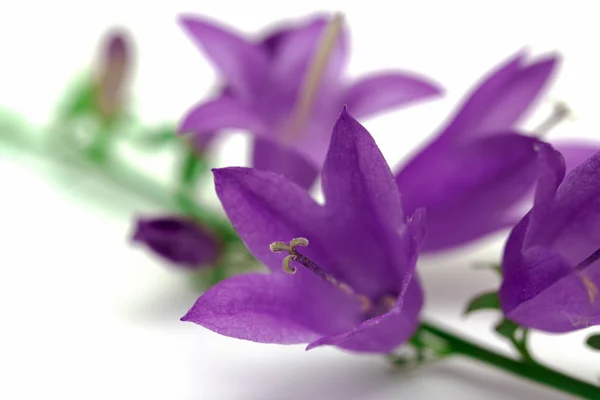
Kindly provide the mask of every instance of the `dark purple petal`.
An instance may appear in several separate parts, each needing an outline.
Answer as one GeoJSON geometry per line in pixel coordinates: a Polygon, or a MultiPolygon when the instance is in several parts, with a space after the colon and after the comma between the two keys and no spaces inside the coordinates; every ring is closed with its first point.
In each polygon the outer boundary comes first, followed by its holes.
{"type": "Polygon", "coordinates": [[[326,202],[325,206],[330,216],[328,231],[330,247],[337,250],[336,264],[331,266],[335,274],[364,294],[374,298],[397,290],[397,283],[410,268],[408,261],[403,252],[406,242],[398,233],[404,226],[404,216],[399,194],[390,168],[369,133],[354,119],[344,109],[334,128],[329,151],[322,171],[322,185],[326,202]]]}
{"type": "Polygon", "coordinates": [[[548,82],[558,61],[558,57],[550,57],[536,62],[528,66],[523,66],[524,54],[521,52],[500,67],[481,83],[466,100],[443,134],[448,137],[459,137],[463,138],[494,134],[498,131],[504,131],[514,125],[530,108],[548,82]]]}
{"type": "Polygon", "coordinates": [[[269,245],[276,241],[288,241],[297,237],[306,237],[311,243],[303,252],[308,257],[318,262],[326,268],[329,263],[329,250],[323,247],[327,229],[325,221],[325,210],[313,200],[305,189],[275,173],[248,168],[232,167],[214,170],[216,192],[232,224],[252,254],[259,260],[276,273],[282,272],[282,254],[271,253],[269,245]]]}
{"type": "Polygon", "coordinates": [[[194,41],[207,55],[219,70],[227,83],[236,94],[246,99],[251,98],[259,92],[266,78],[268,69],[268,58],[264,50],[249,42],[239,34],[206,19],[196,16],[184,16],[179,19],[181,24],[190,35],[194,41]]]}
{"type": "Polygon", "coordinates": [[[324,334],[349,328],[359,321],[358,306],[351,299],[335,289],[323,290],[320,286],[298,285],[297,276],[281,274],[246,274],[232,277],[217,284],[200,297],[194,305],[181,320],[193,322],[220,334],[236,338],[265,343],[291,344],[311,342],[324,334]]]}
{"type": "Polygon", "coordinates": [[[524,326],[551,332],[565,332],[600,324],[600,304],[597,300],[600,283],[600,265],[594,256],[599,247],[600,231],[600,153],[594,156],[575,169],[563,180],[565,168],[562,156],[550,146],[541,144],[539,178],[535,204],[531,211],[512,231],[506,247],[502,264],[504,279],[500,292],[502,308],[508,317],[524,326]],[[587,266],[578,267],[589,258],[587,266]]]}
{"type": "MultiPolygon", "coordinates": [[[[547,205],[543,213],[538,217],[530,221],[530,225],[525,241],[526,247],[541,246],[551,248],[572,265],[577,265],[600,247],[600,152],[577,167],[567,175],[558,188],[552,203],[547,205]]],[[[532,215],[536,215],[534,207],[532,215]]]]}
{"type": "Polygon", "coordinates": [[[240,129],[248,131],[258,135],[265,134],[269,129],[259,114],[252,109],[240,103],[236,100],[228,96],[222,96],[201,104],[195,107],[185,116],[178,129],[179,133],[191,133],[199,135],[210,134],[227,129],[240,129]]]}
{"type": "Polygon", "coordinates": [[[600,142],[596,141],[589,141],[559,140],[553,140],[552,145],[563,155],[566,167],[566,171],[569,172],[600,151],[600,142]]]}
{"type": "Polygon", "coordinates": [[[538,149],[538,180],[535,195],[535,207],[533,217],[535,219],[540,209],[551,203],[554,198],[555,194],[565,175],[565,163],[562,155],[558,152],[550,145],[543,142],[537,143],[538,149]]]}
{"type": "Polygon", "coordinates": [[[346,104],[352,115],[357,118],[374,114],[441,94],[442,91],[438,85],[424,78],[405,73],[396,73],[391,72],[375,74],[361,79],[354,83],[346,90],[342,96],[343,103],[346,104]]]}
{"type": "Polygon", "coordinates": [[[137,219],[136,229],[132,239],[136,242],[143,243],[157,255],[175,264],[192,268],[197,268],[211,264],[220,256],[220,244],[217,239],[193,220],[181,217],[164,216],[152,218],[141,218],[137,219]]]}
{"type": "Polygon", "coordinates": [[[423,303],[423,295],[421,287],[418,281],[415,279],[408,284],[406,292],[403,297],[399,297],[394,306],[390,311],[382,315],[367,320],[347,331],[323,337],[309,344],[306,350],[325,345],[335,345],[345,349],[360,352],[388,353],[407,341],[415,332],[419,324],[419,316],[423,303]]]}
{"type": "MultiPolygon", "coordinates": [[[[561,256],[550,250],[542,247],[533,247],[523,252],[519,263],[513,264],[504,263],[504,279],[500,292],[503,311],[508,318],[526,327],[551,332],[566,332],[584,328],[591,325],[600,324],[600,303],[591,300],[590,295],[581,276],[575,273],[573,266],[569,265],[561,256]]],[[[586,271],[586,277],[596,284],[600,284],[600,265],[595,265],[586,271]]]]}
{"type": "Polygon", "coordinates": [[[440,251],[470,242],[494,231],[514,225],[522,216],[518,208],[532,189],[536,178],[537,139],[512,133],[507,133],[454,145],[431,147],[418,155],[399,171],[395,179],[403,197],[404,209],[408,214],[418,207],[427,208],[427,238],[425,242],[425,251],[440,251]]]}
{"type": "Polygon", "coordinates": [[[253,146],[252,166],[258,170],[269,171],[279,174],[296,183],[300,186],[307,189],[311,187],[318,175],[318,171],[312,162],[306,160],[303,156],[293,149],[268,139],[255,138],[253,146]]]}

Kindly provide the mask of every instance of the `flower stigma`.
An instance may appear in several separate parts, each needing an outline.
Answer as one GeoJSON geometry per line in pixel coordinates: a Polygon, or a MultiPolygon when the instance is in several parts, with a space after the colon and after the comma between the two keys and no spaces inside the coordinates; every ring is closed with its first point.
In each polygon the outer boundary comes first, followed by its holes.
{"type": "Polygon", "coordinates": [[[335,13],[325,28],[313,59],[309,66],[307,73],[301,86],[297,104],[289,121],[289,127],[285,130],[282,139],[290,141],[297,137],[302,131],[307,123],[316,98],[318,87],[332,52],[339,37],[342,31],[343,21],[344,17],[342,13],[335,13]]]}
{"type": "Polygon", "coordinates": [[[538,137],[543,137],[562,122],[568,118],[572,118],[573,117],[571,109],[567,105],[566,103],[558,101],[559,102],[555,102],[551,114],[539,125],[533,131],[536,132],[538,137]]]}

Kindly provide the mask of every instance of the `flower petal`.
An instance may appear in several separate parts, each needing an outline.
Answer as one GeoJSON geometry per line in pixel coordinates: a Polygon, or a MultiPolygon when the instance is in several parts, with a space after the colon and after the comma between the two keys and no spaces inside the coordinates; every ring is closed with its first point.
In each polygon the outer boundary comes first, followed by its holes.
{"type": "Polygon", "coordinates": [[[179,133],[192,133],[198,135],[211,135],[221,130],[230,129],[239,129],[246,130],[258,135],[265,134],[268,130],[267,126],[260,116],[250,108],[243,105],[229,96],[221,96],[217,98],[201,104],[195,107],[185,116],[178,129],[179,133]]]}
{"type": "Polygon", "coordinates": [[[159,256],[175,264],[192,268],[197,268],[214,262],[220,254],[220,245],[217,240],[193,220],[182,217],[164,216],[153,218],[138,218],[133,241],[143,243],[159,256]]]}
{"type": "Polygon", "coordinates": [[[377,74],[363,78],[350,86],[342,96],[342,101],[348,108],[356,118],[367,116],[396,107],[421,100],[441,94],[442,90],[438,85],[433,83],[426,79],[411,74],[390,72],[377,74]]]}
{"type": "Polygon", "coordinates": [[[257,138],[254,141],[252,164],[254,168],[265,171],[270,171],[282,175],[302,187],[307,189],[311,187],[317,177],[319,172],[312,162],[308,161],[300,154],[293,149],[267,139],[257,138]]]}
{"type": "Polygon", "coordinates": [[[243,98],[251,98],[259,91],[268,72],[268,58],[263,49],[248,41],[240,35],[206,19],[196,16],[183,16],[178,20],[195,42],[206,54],[217,67],[227,83],[235,93],[243,98]]]}
{"type": "Polygon", "coordinates": [[[309,344],[306,350],[325,345],[334,345],[349,350],[360,352],[389,353],[400,345],[409,340],[419,325],[419,316],[423,303],[423,293],[418,280],[414,279],[408,285],[405,295],[397,300],[392,310],[380,316],[369,319],[356,326],[352,330],[323,337],[309,344]]]}
{"type": "Polygon", "coordinates": [[[252,254],[274,272],[282,272],[282,255],[273,253],[269,249],[270,244],[276,241],[288,241],[297,237],[306,237],[311,244],[303,250],[303,254],[321,264],[326,268],[329,260],[329,252],[323,247],[327,231],[324,209],[313,200],[305,189],[275,173],[248,168],[231,167],[214,170],[216,192],[232,224],[252,254]]]}
{"type": "MultiPolygon", "coordinates": [[[[328,23],[328,19],[321,17],[313,19],[304,25],[288,32],[285,36],[281,37],[278,46],[278,53],[274,58],[270,77],[281,85],[287,86],[293,93],[297,93],[303,84],[311,64],[314,60],[318,46],[328,23]]],[[[327,65],[320,81],[322,86],[338,81],[346,62],[348,39],[347,29],[343,28],[341,34],[331,52],[327,61],[327,65]]]]}
{"type": "Polygon", "coordinates": [[[484,80],[466,100],[461,108],[445,130],[443,135],[449,137],[455,137],[459,136],[463,138],[494,134],[497,131],[503,131],[509,128],[519,120],[529,109],[549,80],[558,61],[558,57],[549,57],[536,62],[528,66],[522,66],[524,54],[520,53],[499,68],[490,76],[484,80]]]}
{"type": "Polygon", "coordinates": [[[264,343],[293,344],[311,342],[325,333],[347,328],[358,321],[357,305],[349,301],[340,301],[341,293],[334,290],[320,290],[320,287],[297,284],[296,276],[280,274],[246,274],[233,277],[219,283],[202,295],[182,319],[196,323],[221,335],[264,343]]]}
{"type": "Polygon", "coordinates": [[[417,207],[427,208],[427,236],[424,249],[429,252],[443,250],[470,242],[492,232],[515,224],[522,217],[517,208],[533,187],[536,176],[537,139],[512,133],[506,133],[452,146],[430,148],[420,154],[411,161],[397,174],[396,179],[399,189],[402,194],[405,212],[410,213],[417,207]]]}
{"type": "Polygon", "coordinates": [[[600,152],[577,167],[567,175],[558,188],[552,202],[541,216],[531,220],[525,243],[527,247],[540,246],[551,248],[572,265],[577,265],[597,250],[600,246],[600,152]]]}
{"type": "Polygon", "coordinates": [[[410,268],[407,258],[400,249],[405,248],[407,239],[398,234],[404,228],[404,216],[399,193],[389,166],[369,133],[354,119],[344,109],[334,128],[330,146],[322,172],[322,185],[326,202],[325,207],[330,215],[328,227],[330,248],[337,249],[337,263],[331,267],[335,274],[348,283],[358,291],[372,298],[376,298],[390,292],[397,291],[397,284],[391,277],[397,276],[399,280],[410,268]],[[365,274],[365,267],[369,272],[365,274]]]}
{"type": "MultiPolygon", "coordinates": [[[[504,278],[500,291],[500,295],[503,311],[508,318],[526,327],[551,332],[566,332],[584,328],[591,325],[600,324],[600,303],[592,301],[583,280],[565,260],[553,251],[542,247],[532,247],[523,253],[520,262],[511,264],[503,263],[504,278]]],[[[600,285],[600,265],[594,265],[586,272],[586,278],[600,285]]]]}
{"type": "Polygon", "coordinates": [[[582,163],[593,156],[600,151],[600,142],[594,141],[583,141],[563,140],[561,141],[553,140],[552,145],[563,155],[566,166],[566,171],[569,172],[582,163]]]}

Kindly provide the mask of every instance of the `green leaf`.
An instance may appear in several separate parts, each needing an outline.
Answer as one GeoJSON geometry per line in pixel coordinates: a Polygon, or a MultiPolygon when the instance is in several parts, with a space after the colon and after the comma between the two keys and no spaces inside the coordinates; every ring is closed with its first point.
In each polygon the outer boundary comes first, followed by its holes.
{"type": "Polygon", "coordinates": [[[480,295],[471,300],[466,309],[464,313],[465,315],[475,311],[487,309],[493,309],[495,310],[500,309],[500,303],[499,298],[497,292],[489,292],[480,295]]]}
{"type": "Polygon", "coordinates": [[[589,336],[586,342],[587,345],[594,350],[600,351],[600,334],[595,334],[590,336],[589,336]]]}
{"type": "Polygon", "coordinates": [[[520,326],[511,321],[504,319],[502,321],[495,326],[495,331],[502,336],[511,339],[515,338],[516,333],[520,328],[520,326]]]}

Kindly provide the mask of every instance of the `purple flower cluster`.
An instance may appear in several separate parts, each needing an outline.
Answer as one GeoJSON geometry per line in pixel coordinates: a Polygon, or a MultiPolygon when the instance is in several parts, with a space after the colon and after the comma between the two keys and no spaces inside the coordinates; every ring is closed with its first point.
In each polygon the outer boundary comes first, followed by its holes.
{"type": "MultiPolygon", "coordinates": [[[[253,135],[253,166],[214,169],[216,191],[229,220],[252,255],[269,269],[268,273],[247,273],[226,279],[205,292],[183,318],[223,335],[257,342],[287,344],[308,343],[307,349],[329,344],[353,351],[387,353],[408,340],[418,327],[425,296],[415,269],[419,253],[451,250],[503,229],[512,228],[502,260],[503,280],[499,293],[505,317],[523,326],[552,332],[572,331],[600,323],[600,180],[600,146],[582,143],[547,143],[542,131],[526,133],[518,125],[540,97],[557,67],[556,55],[532,60],[521,50],[480,81],[433,140],[394,171],[390,168],[369,132],[356,120],[440,94],[439,86],[415,74],[396,72],[372,75],[352,83],[342,78],[348,44],[347,33],[339,20],[314,19],[299,25],[289,25],[253,41],[199,17],[184,17],[181,24],[218,69],[223,89],[217,96],[194,107],[183,119],[179,130],[203,141],[228,129],[241,129],[253,135]],[[307,191],[320,174],[325,203],[318,204],[307,191]],[[522,205],[534,204],[525,216],[522,205]]],[[[193,231],[198,228],[180,220],[181,226],[141,223],[136,237],[174,261],[211,259],[210,237],[193,231]],[[183,233],[163,236],[166,229],[183,233]]]]}

